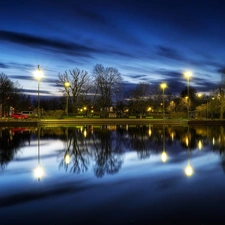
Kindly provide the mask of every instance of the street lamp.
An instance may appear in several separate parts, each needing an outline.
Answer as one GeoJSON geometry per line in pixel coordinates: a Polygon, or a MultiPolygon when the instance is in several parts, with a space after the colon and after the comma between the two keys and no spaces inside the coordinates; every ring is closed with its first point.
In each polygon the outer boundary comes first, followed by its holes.
{"type": "Polygon", "coordinates": [[[189,104],[190,102],[189,97],[189,93],[190,79],[191,75],[192,77],[192,72],[190,71],[188,71],[184,73],[184,76],[187,80],[187,90],[188,94],[187,105],[187,110],[188,112],[187,119],[189,119],[189,104]]]}
{"type": "Polygon", "coordinates": [[[41,69],[40,70],[40,65],[38,65],[38,68],[34,75],[35,77],[38,81],[38,121],[40,118],[40,96],[39,92],[40,86],[40,80],[43,76],[43,73],[41,69]]]}
{"type": "Polygon", "coordinates": [[[66,82],[64,83],[65,87],[67,96],[66,100],[67,98],[66,105],[66,114],[68,118],[68,101],[69,93],[67,88],[71,85],[70,84],[69,82],[66,82]]]}
{"type": "Polygon", "coordinates": [[[164,103],[164,90],[167,86],[167,84],[165,83],[163,83],[159,86],[162,88],[163,92],[163,120],[165,117],[165,109],[164,106],[165,108],[164,103]]]}

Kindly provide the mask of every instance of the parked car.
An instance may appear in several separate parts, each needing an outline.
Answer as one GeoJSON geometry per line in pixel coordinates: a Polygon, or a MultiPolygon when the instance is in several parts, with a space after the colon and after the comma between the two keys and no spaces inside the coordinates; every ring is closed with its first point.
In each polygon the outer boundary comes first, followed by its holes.
{"type": "Polygon", "coordinates": [[[21,113],[13,113],[11,116],[12,118],[17,119],[28,119],[28,116],[21,113]]]}
{"type": "Polygon", "coordinates": [[[30,118],[38,117],[38,116],[37,112],[29,111],[21,111],[21,114],[26,115],[30,118]]]}

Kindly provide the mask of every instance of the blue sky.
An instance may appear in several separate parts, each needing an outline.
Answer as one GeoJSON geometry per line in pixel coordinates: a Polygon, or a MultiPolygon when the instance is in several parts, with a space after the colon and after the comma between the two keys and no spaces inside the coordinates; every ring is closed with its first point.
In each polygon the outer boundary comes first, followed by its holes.
{"type": "Polygon", "coordinates": [[[38,64],[44,70],[45,78],[41,81],[40,88],[41,95],[61,95],[55,81],[59,73],[77,68],[91,72],[94,66],[98,64],[117,68],[123,77],[126,87],[130,88],[141,82],[147,82],[152,85],[158,85],[162,82],[166,82],[168,86],[166,91],[172,93],[181,93],[187,82],[182,75],[186,70],[191,70],[193,74],[190,85],[196,88],[197,92],[209,92],[219,86],[221,78],[221,70],[225,68],[225,53],[224,49],[225,31],[225,1],[206,1],[148,0],[131,0],[81,0],[47,0],[43,1],[29,0],[3,0],[0,4],[0,73],[4,73],[14,81],[18,81],[26,94],[37,94],[37,82],[32,75],[38,64]]]}

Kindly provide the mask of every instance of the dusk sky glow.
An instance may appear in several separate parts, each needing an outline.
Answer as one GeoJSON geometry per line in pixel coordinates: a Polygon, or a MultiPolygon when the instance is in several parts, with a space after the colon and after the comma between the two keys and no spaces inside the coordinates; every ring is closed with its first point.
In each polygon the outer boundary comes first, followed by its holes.
{"type": "Polygon", "coordinates": [[[19,82],[26,94],[37,94],[37,82],[34,78],[33,73],[39,64],[46,77],[41,80],[40,91],[41,95],[61,95],[56,84],[57,74],[77,68],[86,70],[91,74],[93,67],[97,64],[101,64],[105,67],[116,67],[123,77],[126,89],[131,88],[140,82],[147,82],[151,85],[167,82],[167,92],[178,94],[185,88],[187,82],[182,74],[188,70],[192,71],[193,76],[190,80],[190,85],[202,93],[211,91],[218,87],[221,79],[221,72],[225,67],[225,53],[224,49],[225,37],[225,1],[207,1],[149,0],[129,0],[66,0],[62,1],[54,0],[37,1],[33,0],[3,0],[0,4],[0,73],[5,73],[11,80],[19,82]]]}

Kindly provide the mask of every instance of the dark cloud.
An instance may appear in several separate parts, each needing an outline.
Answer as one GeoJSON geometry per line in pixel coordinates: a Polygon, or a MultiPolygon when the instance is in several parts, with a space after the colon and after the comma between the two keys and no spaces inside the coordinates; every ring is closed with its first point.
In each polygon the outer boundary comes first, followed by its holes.
{"type": "MultiPolygon", "coordinates": [[[[34,80],[35,82],[35,78],[33,76],[19,75],[10,75],[9,78],[11,78],[15,80],[34,80]]],[[[43,83],[47,83],[52,84],[57,83],[58,80],[57,79],[49,78],[44,77],[41,81],[43,83]]]]}
{"type": "Polygon", "coordinates": [[[124,88],[124,93],[131,91],[129,90],[134,90],[136,88],[137,84],[136,83],[132,83],[126,82],[123,84],[124,88]]]}
{"type": "Polygon", "coordinates": [[[181,72],[174,71],[162,69],[158,69],[160,70],[155,70],[154,73],[155,73],[166,76],[168,80],[169,79],[175,79],[173,78],[178,79],[182,79],[183,75],[183,73],[181,72]]]}
{"type": "MultiPolygon", "coordinates": [[[[65,41],[53,39],[49,39],[41,37],[37,37],[32,35],[27,34],[8,31],[0,30],[0,40],[9,42],[11,43],[23,45],[24,47],[41,48],[44,50],[50,50],[55,53],[63,53],[69,55],[91,58],[93,58],[94,57],[90,54],[96,53],[94,54],[101,54],[122,56],[129,57],[134,57],[133,54],[128,53],[123,51],[115,50],[115,48],[114,47],[110,48],[111,47],[103,49],[99,48],[98,47],[98,51],[96,48],[88,47],[85,45],[79,44],[72,42],[65,41]]],[[[28,64],[24,64],[24,66],[30,67],[32,66],[28,64]]]]}
{"type": "Polygon", "coordinates": [[[49,39],[40,37],[37,37],[30,35],[22,33],[12,32],[8,31],[0,30],[0,40],[10,42],[17,44],[20,44],[26,46],[38,48],[42,47],[43,48],[47,48],[64,52],[73,52],[73,54],[78,54],[87,55],[92,52],[96,52],[98,51],[94,49],[86,46],[66,41],[49,39]]]}
{"type": "Polygon", "coordinates": [[[186,59],[176,50],[175,49],[164,46],[157,46],[156,50],[156,54],[160,56],[174,60],[181,61],[186,61],[186,59]]]}
{"type": "Polygon", "coordinates": [[[10,62],[0,63],[0,68],[7,69],[11,69],[24,70],[28,71],[33,70],[34,66],[30,64],[24,63],[11,62],[9,61],[10,62]]]}
{"type": "Polygon", "coordinates": [[[225,74],[225,66],[224,65],[220,67],[216,72],[220,73],[221,75],[224,74],[225,74]]]}
{"type": "Polygon", "coordinates": [[[7,64],[1,63],[0,64],[0,68],[5,68],[3,69],[8,68],[9,68],[7,64]]]}
{"type": "MultiPolygon", "coordinates": [[[[23,93],[29,93],[37,95],[37,90],[29,89],[21,89],[19,90],[23,93]]],[[[39,93],[42,94],[47,94],[51,95],[52,93],[52,92],[45,90],[41,90],[43,89],[39,90],[39,93]]]]}
{"type": "Polygon", "coordinates": [[[34,78],[32,76],[20,75],[10,75],[9,78],[21,80],[33,80],[34,78]]]}

